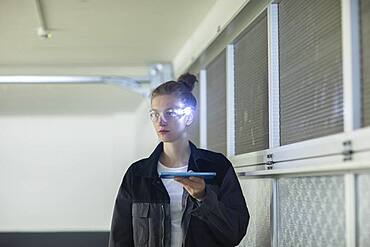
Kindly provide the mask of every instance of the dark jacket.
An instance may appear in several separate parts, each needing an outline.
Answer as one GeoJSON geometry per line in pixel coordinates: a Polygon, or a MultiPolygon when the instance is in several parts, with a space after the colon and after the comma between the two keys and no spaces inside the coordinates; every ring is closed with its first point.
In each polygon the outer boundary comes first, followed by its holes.
{"type": "MultiPolygon", "coordinates": [[[[224,155],[206,150],[198,149],[194,144],[190,143],[191,153],[187,170],[210,172],[217,172],[215,178],[205,180],[206,184],[206,198],[200,203],[193,199],[184,189],[183,200],[184,213],[182,220],[183,238],[184,247],[225,247],[238,245],[246,233],[249,217],[248,210],[237,178],[231,163],[224,155]]],[[[149,157],[136,162],[130,166],[124,177],[117,196],[114,208],[109,243],[109,247],[117,246],[124,247],[137,246],[162,247],[170,247],[171,220],[170,215],[170,198],[157,172],[157,166],[159,157],[163,150],[163,143],[160,143],[149,157]]]]}

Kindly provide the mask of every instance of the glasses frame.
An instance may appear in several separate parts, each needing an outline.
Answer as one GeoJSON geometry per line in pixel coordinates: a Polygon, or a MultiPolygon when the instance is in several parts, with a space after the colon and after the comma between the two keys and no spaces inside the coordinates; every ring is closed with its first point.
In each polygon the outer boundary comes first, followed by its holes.
{"type": "Polygon", "coordinates": [[[160,112],[155,110],[150,110],[149,113],[149,117],[153,123],[154,123],[160,120],[161,119],[165,121],[166,122],[176,121],[182,118],[183,116],[188,115],[190,114],[192,110],[191,107],[186,107],[184,108],[169,108],[164,111],[160,112]]]}

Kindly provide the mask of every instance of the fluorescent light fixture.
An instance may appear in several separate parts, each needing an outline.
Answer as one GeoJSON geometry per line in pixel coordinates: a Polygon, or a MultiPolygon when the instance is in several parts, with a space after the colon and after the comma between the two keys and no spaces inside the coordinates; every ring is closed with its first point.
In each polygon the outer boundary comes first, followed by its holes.
{"type": "Polygon", "coordinates": [[[101,83],[102,81],[102,77],[90,76],[0,76],[0,83],[27,83],[34,84],[53,83],[101,83]]]}
{"type": "Polygon", "coordinates": [[[120,76],[37,76],[33,75],[27,76],[26,75],[18,76],[19,75],[12,76],[6,75],[8,76],[0,76],[0,84],[110,84],[120,86],[135,92],[143,95],[147,97],[150,92],[150,88],[144,86],[136,80],[132,78],[120,76]]]}

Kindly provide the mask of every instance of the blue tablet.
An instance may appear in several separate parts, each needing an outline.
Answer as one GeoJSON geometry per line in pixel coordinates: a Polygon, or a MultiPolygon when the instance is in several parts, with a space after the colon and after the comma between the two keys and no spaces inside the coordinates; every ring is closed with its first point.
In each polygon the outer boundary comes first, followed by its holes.
{"type": "Polygon", "coordinates": [[[216,172],[160,172],[159,175],[160,178],[169,179],[171,179],[175,177],[201,177],[207,179],[212,178],[216,176],[216,172]]]}

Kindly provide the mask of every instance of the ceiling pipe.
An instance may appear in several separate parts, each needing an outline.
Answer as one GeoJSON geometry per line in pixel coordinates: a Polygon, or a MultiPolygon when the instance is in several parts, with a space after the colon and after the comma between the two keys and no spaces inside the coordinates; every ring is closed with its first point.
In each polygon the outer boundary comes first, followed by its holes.
{"type": "Polygon", "coordinates": [[[0,84],[109,84],[121,87],[129,90],[139,94],[147,98],[149,98],[151,92],[153,88],[155,88],[160,84],[166,81],[173,80],[173,72],[172,65],[168,63],[159,63],[150,65],[149,78],[149,83],[142,83],[134,79],[129,77],[119,76],[68,76],[54,75],[50,76],[40,75],[0,75],[0,84]]]}
{"type": "Polygon", "coordinates": [[[152,88],[156,88],[158,86],[162,83],[168,81],[173,80],[173,71],[172,64],[168,63],[154,63],[156,64],[152,64],[149,68],[149,77],[151,85],[152,88]]]}
{"type": "Polygon", "coordinates": [[[151,89],[138,81],[132,78],[120,76],[38,76],[32,75],[28,76],[24,75],[20,76],[16,75],[12,76],[0,76],[0,84],[109,84],[118,86],[140,94],[146,97],[148,97],[151,89]]]}
{"type": "Polygon", "coordinates": [[[41,26],[37,29],[37,33],[40,38],[45,39],[51,38],[51,34],[48,30],[45,19],[41,2],[41,0],[35,0],[36,8],[39,21],[40,25],[41,26]]]}

